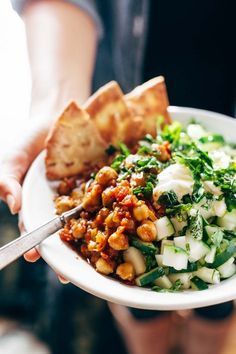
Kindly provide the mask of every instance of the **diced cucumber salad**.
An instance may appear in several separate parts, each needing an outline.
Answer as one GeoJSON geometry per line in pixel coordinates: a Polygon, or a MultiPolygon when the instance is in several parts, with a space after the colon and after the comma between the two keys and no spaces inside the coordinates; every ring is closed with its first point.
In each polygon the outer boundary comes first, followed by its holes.
{"type": "Polygon", "coordinates": [[[198,290],[204,290],[213,284],[218,284],[223,280],[233,276],[236,271],[235,259],[236,255],[236,149],[233,144],[227,143],[222,135],[210,133],[200,124],[193,122],[184,127],[179,122],[175,122],[161,130],[156,139],[148,136],[140,144],[143,151],[150,152],[155,144],[162,144],[167,141],[170,147],[171,158],[162,164],[160,173],[154,178],[139,192],[145,196],[146,191],[148,200],[161,215],[154,222],[157,233],[156,241],[148,242],[141,241],[137,236],[133,237],[130,247],[124,253],[124,260],[133,264],[137,276],[135,282],[137,286],[152,288],[153,291],[170,292],[189,289],[198,290]]]}

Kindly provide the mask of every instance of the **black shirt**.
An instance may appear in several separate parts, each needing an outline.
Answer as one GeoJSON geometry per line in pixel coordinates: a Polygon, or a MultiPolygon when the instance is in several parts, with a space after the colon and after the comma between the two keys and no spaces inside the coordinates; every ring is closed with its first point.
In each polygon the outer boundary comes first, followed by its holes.
{"type": "Polygon", "coordinates": [[[172,104],[207,109],[227,114],[233,115],[235,107],[235,44],[234,1],[208,0],[182,0],[178,1],[162,0],[150,0],[150,23],[144,70],[144,81],[159,74],[165,75],[171,105],[172,104]]]}

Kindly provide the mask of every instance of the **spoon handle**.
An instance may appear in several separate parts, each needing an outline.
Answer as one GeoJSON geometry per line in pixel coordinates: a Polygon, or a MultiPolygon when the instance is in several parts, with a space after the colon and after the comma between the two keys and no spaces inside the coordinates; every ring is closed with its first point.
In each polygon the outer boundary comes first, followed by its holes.
{"type": "Polygon", "coordinates": [[[1,270],[8,265],[21,256],[26,252],[40,243],[48,237],[63,227],[64,223],[62,217],[58,216],[34,230],[34,231],[27,233],[19,237],[11,242],[0,248],[0,270],[1,270]]]}

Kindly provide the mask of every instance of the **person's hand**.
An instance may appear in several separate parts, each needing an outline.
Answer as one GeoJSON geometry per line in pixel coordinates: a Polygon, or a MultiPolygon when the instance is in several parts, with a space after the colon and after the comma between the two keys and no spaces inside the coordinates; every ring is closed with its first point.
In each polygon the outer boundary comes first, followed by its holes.
{"type": "MultiPolygon", "coordinates": [[[[12,214],[19,213],[19,228],[22,234],[26,231],[20,214],[21,204],[21,186],[25,175],[29,167],[32,162],[43,148],[48,131],[50,127],[50,122],[37,124],[35,120],[27,123],[27,129],[24,130],[24,133],[15,145],[9,151],[4,154],[2,159],[0,159],[0,199],[6,202],[12,214]]],[[[23,255],[25,259],[30,262],[35,262],[41,257],[35,248],[34,248],[23,255]]],[[[58,274],[59,281],[64,284],[68,284],[68,281],[58,274]]]]}
{"type": "MultiPolygon", "coordinates": [[[[27,122],[27,128],[23,130],[24,132],[12,148],[8,151],[2,154],[2,158],[0,160],[0,199],[6,202],[12,214],[20,213],[21,205],[21,185],[24,177],[31,163],[43,148],[45,139],[49,128],[49,123],[44,123],[38,124],[34,121],[27,122]]],[[[40,257],[35,248],[25,254],[25,259],[31,262],[35,262],[40,257]]],[[[25,231],[20,217],[19,226],[21,232],[25,231]]]]}

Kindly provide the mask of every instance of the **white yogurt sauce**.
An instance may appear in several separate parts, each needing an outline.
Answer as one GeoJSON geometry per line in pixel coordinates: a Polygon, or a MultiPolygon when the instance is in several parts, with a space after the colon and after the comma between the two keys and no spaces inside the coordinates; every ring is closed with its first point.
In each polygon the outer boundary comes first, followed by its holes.
{"type": "Polygon", "coordinates": [[[158,200],[159,196],[164,192],[174,191],[177,196],[179,201],[181,201],[182,197],[187,194],[193,194],[193,189],[194,181],[190,170],[185,166],[181,164],[177,163],[169,166],[161,172],[158,176],[158,182],[157,186],[153,189],[153,196],[154,200],[158,200]]]}

